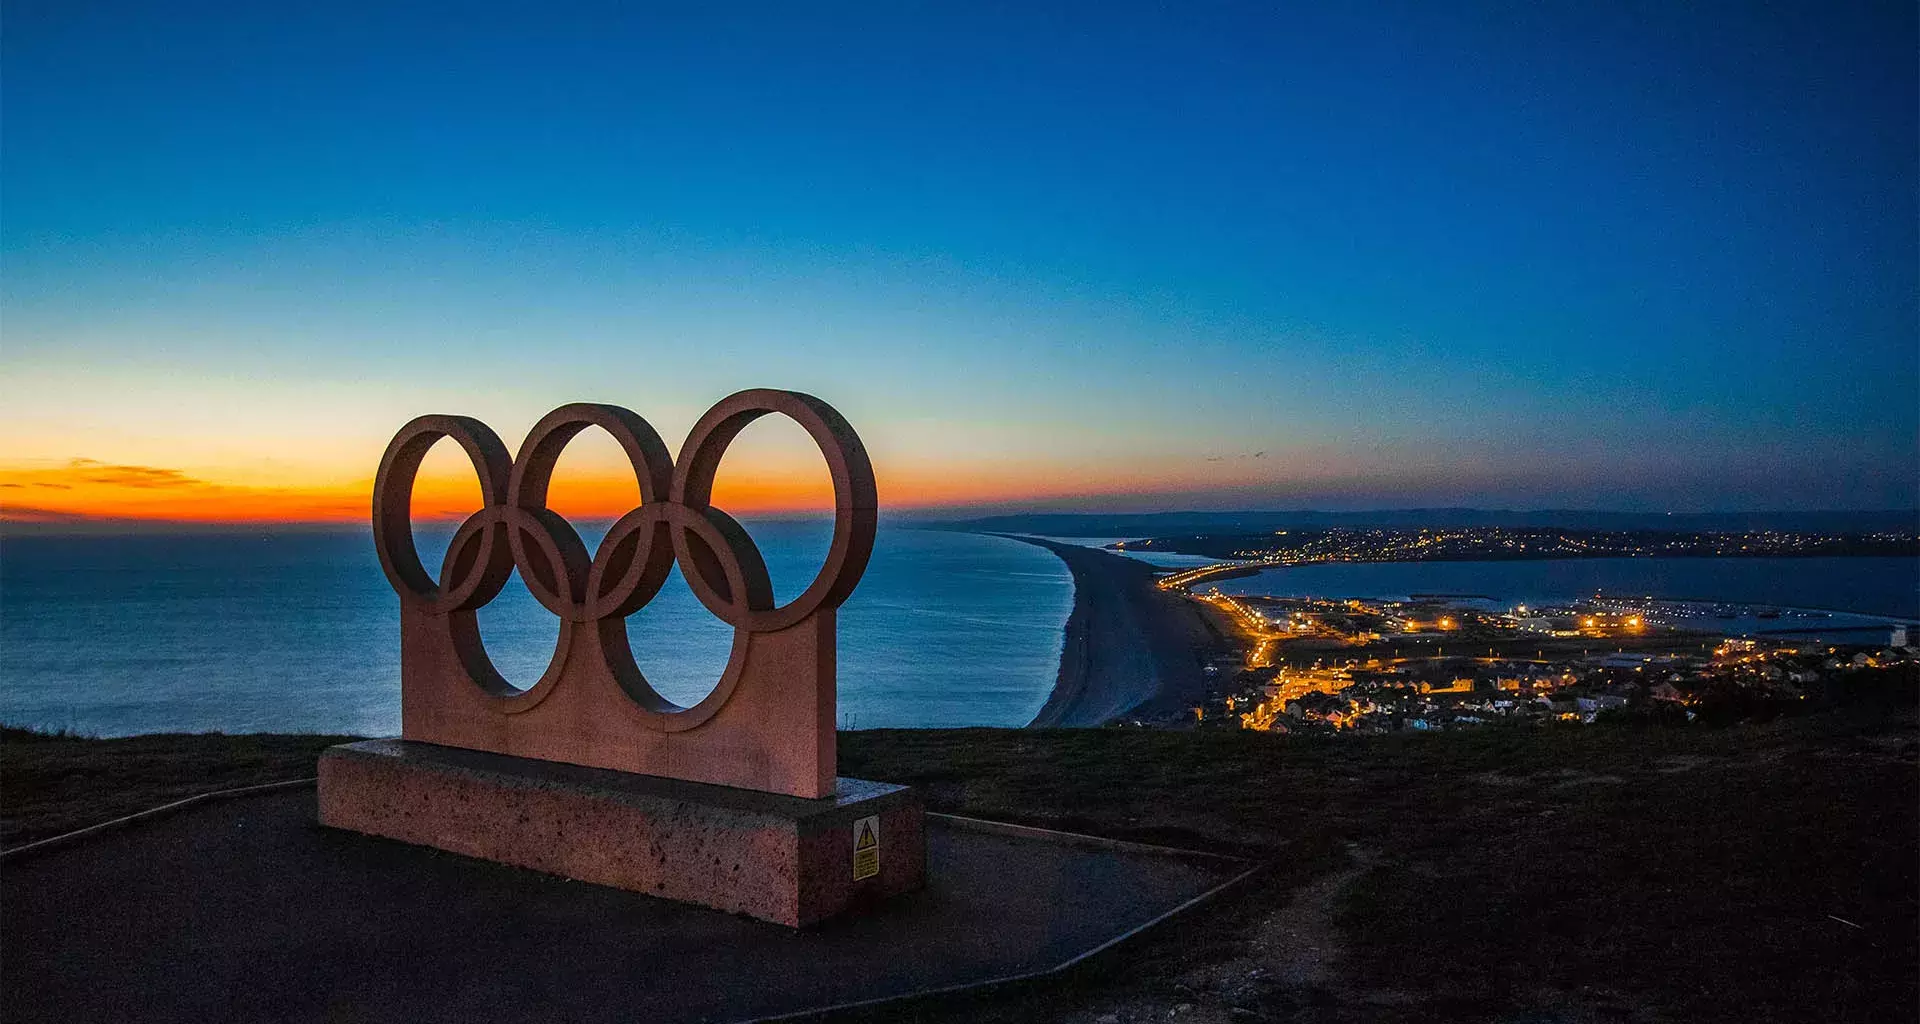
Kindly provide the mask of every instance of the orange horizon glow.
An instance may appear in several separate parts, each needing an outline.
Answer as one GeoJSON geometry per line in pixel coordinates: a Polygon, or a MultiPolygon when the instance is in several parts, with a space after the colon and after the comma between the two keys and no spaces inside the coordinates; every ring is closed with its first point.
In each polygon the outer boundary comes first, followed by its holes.
{"type": "MultiPolygon", "coordinates": [[[[369,521],[377,447],[354,443],[343,446],[315,446],[278,462],[195,447],[200,462],[164,466],[83,458],[18,459],[0,463],[0,523],[350,524],[369,521]]],[[[1385,468],[1361,465],[1332,451],[1303,446],[1266,460],[1206,461],[1168,452],[1117,460],[995,452],[918,456],[872,448],[881,507],[885,511],[965,510],[1186,493],[1278,484],[1334,486],[1364,480],[1385,468]]],[[[829,515],[834,505],[831,481],[819,451],[800,429],[758,430],[755,424],[729,449],[714,485],[714,505],[736,516],[829,515]]],[[[639,490],[624,454],[610,436],[588,431],[563,453],[550,486],[548,505],[569,518],[601,521],[615,518],[640,505],[639,490]]],[[[460,521],[480,507],[480,487],[463,451],[445,441],[429,450],[413,486],[412,515],[421,522],[460,521]]]]}
{"type": "MultiPolygon", "coordinates": [[[[0,522],[23,524],[85,523],[94,521],[205,524],[347,524],[369,520],[373,477],[312,484],[267,485],[232,482],[175,469],[74,459],[62,465],[0,468],[0,522]]],[[[1137,489],[1145,481],[1087,475],[1074,481],[1057,466],[958,466],[876,467],[883,509],[918,510],[1088,497],[1137,489]]],[[[724,471],[714,486],[714,505],[736,515],[828,514],[834,505],[831,484],[819,467],[775,464],[743,472],[724,471]]],[[[558,474],[550,487],[549,506],[568,517],[592,520],[616,518],[640,504],[638,487],[630,475],[612,472],[558,474]]],[[[416,522],[459,521],[481,506],[479,483],[459,466],[427,466],[415,483],[411,508],[416,522]]]]}

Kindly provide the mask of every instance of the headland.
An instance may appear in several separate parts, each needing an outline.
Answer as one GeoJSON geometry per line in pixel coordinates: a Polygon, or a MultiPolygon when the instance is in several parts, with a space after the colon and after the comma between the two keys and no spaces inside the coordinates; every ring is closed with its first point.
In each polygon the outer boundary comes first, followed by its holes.
{"type": "MultiPolygon", "coordinates": [[[[1616,724],[1344,736],[1340,741],[1239,729],[895,730],[842,733],[842,774],[922,787],[933,812],[1263,859],[1270,867],[1184,925],[1151,931],[1102,953],[1084,974],[835,1017],[870,1024],[910,1017],[933,1024],[1015,1024],[1032,1020],[1396,1022],[1508,1021],[1875,1022],[1910,1020],[1920,992],[1920,871],[1912,854],[1920,826],[1920,732],[1913,715],[1914,677],[1890,672],[1876,686],[1848,688],[1855,700],[1763,722],[1684,726],[1616,724]]],[[[309,777],[331,737],[180,735],[99,740],[0,730],[0,844],[14,846],[210,790],[309,777]]],[[[599,887],[564,883],[535,923],[556,934],[540,956],[508,958],[519,991],[531,991],[538,963],[556,964],[576,1020],[630,1018],[631,990],[608,984],[604,966],[632,952],[603,938],[626,917],[599,887]]],[[[482,886],[459,899],[514,899],[555,884],[505,869],[441,859],[482,886]]],[[[445,975],[450,985],[500,973],[501,956],[478,957],[463,934],[404,954],[481,965],[445,975]]],[[[1067,881],[1006,869],[1005,895],[1013,920],[1036,912],[1021,895],[1067,881]]],[[[273,954],[302,916],[239,921],[273,954]]],[[[41,1007],[33,990],[0,984],[0,1016],[25,1020],[41,1007]]],[[[194,919],[208,929],[260,892],[238,889],[194,919]]],[[[385,905],[365,911],[370,942],[392,949],[385,905]]],[[[382,875],[344,849],[363,895],[382,875]]],[[[60,889],[75,904],[119,897],[119,889],[60,889]]],[[[132,887],[165,893],[173,883],[123,867],[132,887]]],[[[10,936],[35,925],[10,902],[0,921],[10,936]]],[[[207,1019],[232,1018],[223,988],[209,997],[207,1019]]],[[[4,974],[37,951],[15,942],[4,974]]],[[[300,842],[300,828],[247,832],[300,842]]],[[[710,936],[729,927],[679,918],[710,936]]],[[[126,972],[114,964],[98,982],[121,983],[126,972]]],[[[84,858],[103,848],[83,841],[69,851],[84,858]]]]}

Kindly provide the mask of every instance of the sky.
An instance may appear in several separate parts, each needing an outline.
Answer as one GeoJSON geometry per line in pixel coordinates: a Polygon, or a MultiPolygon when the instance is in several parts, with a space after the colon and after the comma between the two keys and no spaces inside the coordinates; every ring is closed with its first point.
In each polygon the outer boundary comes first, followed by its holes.
{"type": "MultiPolygon", "coordinates": [[[[1920,35],[1912,3],[1121,5],[744,4],[703,11],[639,4],[144,4],[6,0],[0,77],[0,513],[13,520],[364,520],[373,472],[392,432],[422,412],[479,416],[513,446],[545,411],[571,401],[607,401],[639,411],[674,447],[705,407],[741,387],[790,387],[826,398],[857,427],[873,456],[887,510],[1460,507],[1662,510],[1901,508],[1920,505],[1920,35]]],[[[724,463],[716,503],[744,513],[821,508],[829,499],[823,464],[799,429],[771,419],[751,426],[724,463]]],[[[638,500],[610,439],[595,432],[568,449],[553,494],[560,510],[614,515],[638,500]]],[[[462,457],[443,442],[415,493],[416,515],[453,516],[478,501],[462,457]]]]}

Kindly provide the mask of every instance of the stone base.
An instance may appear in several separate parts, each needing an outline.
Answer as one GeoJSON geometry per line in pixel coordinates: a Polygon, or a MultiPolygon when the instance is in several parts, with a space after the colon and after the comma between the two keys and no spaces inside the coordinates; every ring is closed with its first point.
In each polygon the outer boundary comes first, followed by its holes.
{"type": "Polygon", "coordinates": [[[920,796],[906,787],[841,777],[835,797],[813,800],[402,740],[370,740],[329,748],[319,760],[318,803],[320,823],[613,887],[711,907],[800,928],[847,910],[921,887],[924,878],[925,844],[920,796]],[[856,866],[865,874],[872,859],[855,857],[855,830],[864,819],[878,817],[878,872],[856,881],[856,866]]]}

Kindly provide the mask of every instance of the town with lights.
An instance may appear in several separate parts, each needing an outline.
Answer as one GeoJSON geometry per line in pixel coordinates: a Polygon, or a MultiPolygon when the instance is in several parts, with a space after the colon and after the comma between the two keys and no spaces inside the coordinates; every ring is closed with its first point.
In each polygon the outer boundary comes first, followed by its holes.
{"type": "Polygon", "coordinates": [[[1785,557],[1920,556],[1920,531],[1827,533],[1768,530],[1723,532],[1673,531],[1600,531],[1548,528],[1476,527],[1441,529],[1383,528],[1361,529],[1287,530],[1257,534],[1222,534],[1150,538],[1115,543],[1116,551],[1182,554],[1221,559],[1219,563],[1186,570],[1164,579],[1162,586],[1189,588],[1204,582],[1251,575],[1264,568],[1334,562],[1492,561],[1590,558],[1785,557]]]}
{"type": "Polygon", "coordinates": [[[1920,667],[1920,626],[1895,621],[1861,625],[1841,614],[1796,608],[1603,596],[1545,606],[1501,605],[1482,595],[1412,595],[1405,600],[1286,597],[1223,593],[1216,584],[1274,567],[1326,562],[1664,556],[1911,554],[1920,548],[1913,534],[1814,535],[1777,532],[1716,534],[1596,533],[1558,529],[1282,531],[1256,539],[1250,536],[1166,538],[1115,543],[1116,550],[1184,553],[1236,559],[1167,573],[1157,586],[1201,605],[1224,638],[1207,656],[1208,699],[1190,708],[1190,726],[1292,733],[1372,733],[1460,729],[1501,722],[1586,724],[1625,720],[1688,722],[1767,718],[1845,699],[1851,691],[1908,682],[1920,667]]]}

